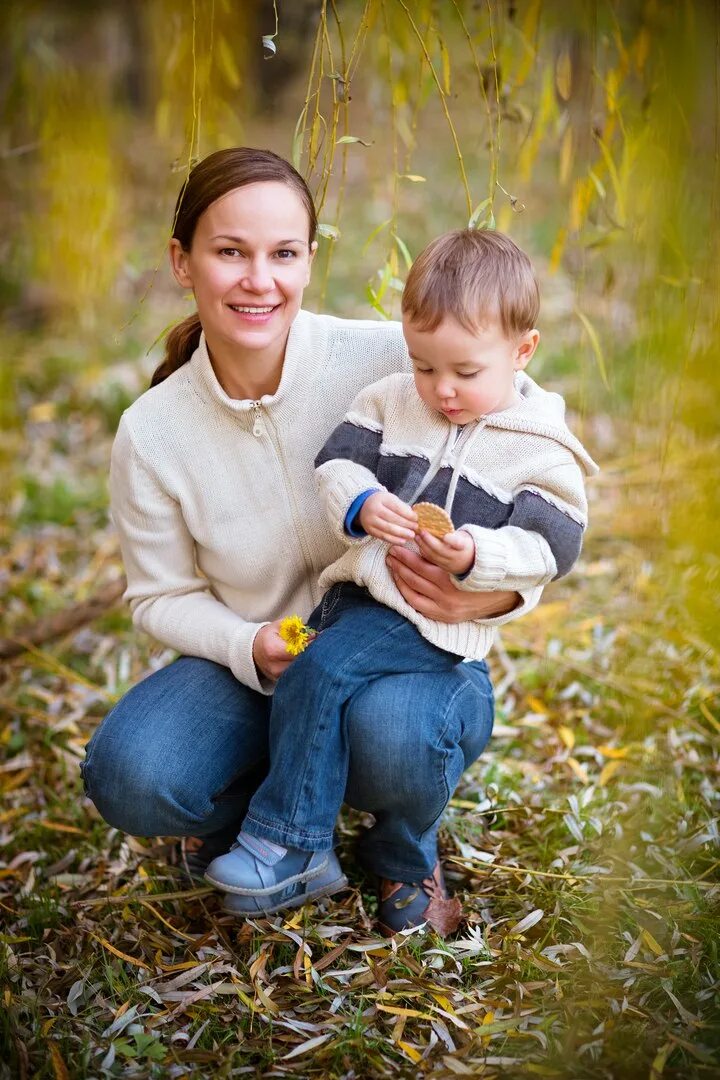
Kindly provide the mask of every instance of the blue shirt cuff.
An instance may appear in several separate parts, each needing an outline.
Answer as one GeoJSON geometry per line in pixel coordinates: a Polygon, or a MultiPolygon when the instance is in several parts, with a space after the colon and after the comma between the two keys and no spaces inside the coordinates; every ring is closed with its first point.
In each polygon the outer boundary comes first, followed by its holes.
{"type": "Polygon", "coordinates": [[[365,531],[360,524],[356,520],[363,505],[370,495],[374,494],[379,488],[368,489],[359,495],[353,502],[349,508],[344,521],[344,530],[346,534],[354,538],[361,538],[367,535],[365,531]]]}

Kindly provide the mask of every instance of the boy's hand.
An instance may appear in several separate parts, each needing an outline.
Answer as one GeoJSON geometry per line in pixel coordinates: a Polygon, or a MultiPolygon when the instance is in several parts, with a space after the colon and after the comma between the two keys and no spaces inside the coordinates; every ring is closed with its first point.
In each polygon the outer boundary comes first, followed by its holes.
{"type": "Polygon", "coordinates": [[[461,575],[470,570],[475,560],[475,543],[468,532],[459,529],[440,538],[435,537],[427,531],[423,530],[418,533],[416,538],[421,554],[432,563],[452,574],[461,575]]]}
{"type": "Polygon", "coordinates": [[[367,534],[392,544],[402,543],[415,537],[417,526],[417,516],[410,506],[389,492],[379,491],[368,497],[362,506],[359,515],[360,524],[367,534]]]}

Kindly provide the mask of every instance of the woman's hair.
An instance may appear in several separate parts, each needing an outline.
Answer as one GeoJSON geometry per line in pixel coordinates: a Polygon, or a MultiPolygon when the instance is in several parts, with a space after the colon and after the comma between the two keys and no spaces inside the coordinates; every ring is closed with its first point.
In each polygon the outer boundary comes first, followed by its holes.
{"type": "Polygon", "coordinates": [[[488,317],[497,317],[506,336],[513,337],[534,328],[539,312],[539,289],[530,259],[508,236],[493,230],[462,229],[443,234],[428,245],[412,264],[402,296],[402,312],[420,331],[432,331],[449,315],[470,332],[476,332],[488,317]]]}
{"type": "MultiPolygon", "coordinates": [[[[298,194],[308,214],[309,245],[314,242],[317,229],[317,216],[312,196],[304,179],[291,164],[271,151],[244,147],[234,147],[213,153],[197,164],[190,172],[179,194],[175,210],[172,236],[179,241],[184,251],[190,251],[199,218],[210,205],[233,190],[258,182],[278,182],[286,184],[298,194]]],[[[155,386],[190,359],[198,345],[202,328],[196,312],[171,328],[167,336],[165,358],[153,374],[150,386],[155,386]]]]}

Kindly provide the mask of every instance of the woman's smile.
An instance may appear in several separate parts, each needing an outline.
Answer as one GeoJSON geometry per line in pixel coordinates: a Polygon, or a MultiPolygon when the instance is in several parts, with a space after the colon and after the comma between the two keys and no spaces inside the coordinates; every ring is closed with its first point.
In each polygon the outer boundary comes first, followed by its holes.
{"type": "Polygon", "coordinates": [[[190,251],[174,245],[174,268],[180,284],[192,288],[212,361],[221,383],[232,396],[254,394],[261,383],[267,393],[279,380],[288,333],[301,305],[303,291],[308,282],[315,245],[309,242],[307,210],[296,192],[278,180],[251,184],[233,190],[211,204],[198,219],[190,251]]]}

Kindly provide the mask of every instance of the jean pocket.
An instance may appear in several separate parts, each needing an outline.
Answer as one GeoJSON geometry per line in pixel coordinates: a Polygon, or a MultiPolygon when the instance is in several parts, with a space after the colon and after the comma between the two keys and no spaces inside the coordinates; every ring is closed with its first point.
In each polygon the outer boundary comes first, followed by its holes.
{"type": "Polygon", "coordinates": [[[326,628],[327,623],[336,609],[341,597],[343,584],[342,582],[338,582],[330,588],[323,597],[318,630],[321,631],[326,628]]]}

